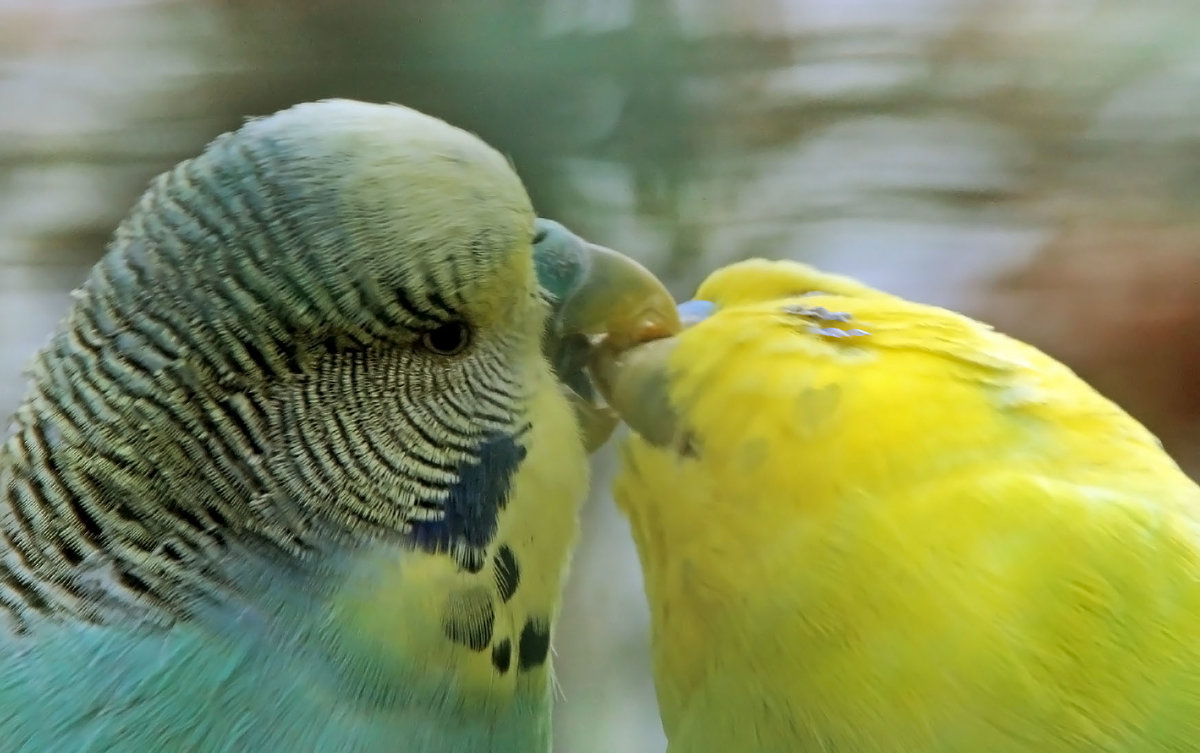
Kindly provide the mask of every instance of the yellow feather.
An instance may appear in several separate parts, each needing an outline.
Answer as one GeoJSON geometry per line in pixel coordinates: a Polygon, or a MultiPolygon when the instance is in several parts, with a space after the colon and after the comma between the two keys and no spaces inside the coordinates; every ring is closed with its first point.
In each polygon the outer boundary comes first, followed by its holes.
{"type": "Polygon", "coordinates": [[[631,521],[651,606],[656,683],[670,751],[971,751],[1200,751],[1200,492],[1141,425],[1048,356],[955,313],[903,300],[798,264],[752,261],[714,273],[696,297],[717,303],[717,313],[681,334],[669,363],[670,397],[680,425],[676,443],[663,448],[635,436],[624,446],[616,499],[631,521]]]}
{"type": "MultiPolygon", "coordinates": [[[[448,640],[442,626],[447,616],[484,599],[480,575],[463,571],[449,556],[406,548],[379,550],[364,557],[331,608],[331,621],[341,637],[367,661],[400,679],[452,689],[453,696],[478,709],[504,708],[517,690],[544,693],[549,662],[527,671],[496,671],[491,650],[481,651],[448,640]]],[[[509,501],[499,518],[497,533],[485,559],[491,563],[500,545],[511,547],[520,565],[520,586],[508,602],[487,598],[495,612],[490,641],[493,646],[508,639],[515,668],[522,628],[529,618],[556,621],[571,552],[577,539],[579,503],[586,497],[588,482],[587,458],[573,413],[549,371],[540,365],[528,371],[532,396],[529,409],[528,455],[515,474],[509,501]]]]}

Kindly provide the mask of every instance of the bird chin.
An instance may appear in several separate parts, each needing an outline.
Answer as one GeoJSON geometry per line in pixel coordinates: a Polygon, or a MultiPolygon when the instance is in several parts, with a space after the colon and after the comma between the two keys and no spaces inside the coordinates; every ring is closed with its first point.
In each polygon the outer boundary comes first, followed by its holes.
{"type": "Polygon", "coordinates": [[[589,454],[599,449],[610,437],[621,420],[614,410],[606,405],[598,405],[585,399],[573,391],[566,389],[567,398],[574,410],[585,448],[589,454]]]}
{"type": "Polygon", "coordinates": [[[601,339],[579,335],[572,335],[557,341],[546,343],[545,351],[567,400],[573,408],[585,447],[589,453],[596,451],[609,439],[621,419],[607,403],[590,370],[590,363],[601,339]]]}

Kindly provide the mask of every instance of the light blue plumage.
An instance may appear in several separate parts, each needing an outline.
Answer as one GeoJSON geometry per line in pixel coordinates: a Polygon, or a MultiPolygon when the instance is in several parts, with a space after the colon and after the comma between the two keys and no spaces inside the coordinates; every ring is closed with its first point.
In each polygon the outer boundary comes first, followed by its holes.
{"type": "Polygon", "coordinates": [[[167,629],[60,624],[39,628],[37,636],[3,660],[0,696],[5,702],[0,717],[4,751],[229,751],[442,751],[545,750],[548,746],[545,688],[534,685],[507,703],[456,710],[447,701],[453,689],[429,682],[416,667],[408,675],[382,676],[360,659],[344,666],[330,646],[328,619],[321,616],[319,605],[292,593],[295,608],[269,616],[250,612],[213,614],[214,623],[187,623],[167,629]]]}

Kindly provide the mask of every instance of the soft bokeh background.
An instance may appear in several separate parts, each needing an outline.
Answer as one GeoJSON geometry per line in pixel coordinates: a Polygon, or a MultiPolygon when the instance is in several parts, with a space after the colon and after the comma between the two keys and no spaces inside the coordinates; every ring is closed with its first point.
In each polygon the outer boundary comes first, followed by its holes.
{"type": "MultiPolygon", "coordinates": [[[[66,308],[67,296],[149,178],[241,120],[311,98],[342,96],[408,103],[477,132],[513,157],[541,212],[644,260],[685,297],[713,267],[752,254],[804,259],[912,297],[965,310],[1050,351],[1148,423],[1189,471],[1200,470],[1200,50],[1200,5],[1191,0],[460,0],[0,0],[0,413],[10,413],[21,393],[20,369],[66,308]]],[[[573,753],[663,750],[648,668],[647,618],[634,551],[605,490],[613,459],[603,454],[556,646],[562,689],[556,748],[573,753]]]]}

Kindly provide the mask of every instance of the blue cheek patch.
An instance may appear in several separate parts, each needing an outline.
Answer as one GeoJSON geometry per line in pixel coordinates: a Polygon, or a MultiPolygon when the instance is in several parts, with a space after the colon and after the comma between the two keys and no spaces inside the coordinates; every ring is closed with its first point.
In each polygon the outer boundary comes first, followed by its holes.
{"type": "Polygon", "coordinates": [[[694,299],[678,305],[677,309],[682,325],[686,328],[694,325],[710,317],[716,310],[716,304],[710,301],[694,299]]]}
{"type": "Polygon", "coordinates": [[[477,448],[477,458],[460,464],[457,470],[457,479],[441,506],[445,516],[435,521],[413,521],[411,529],[411,539],[422,549],[436,552],[453,551],[456,544],[464,544],[477,549],[483,549],[495,536],[498,515],[507,505],[513,479],[527,453],[520,436],[496,433],[486,437],[477,448]]]}

